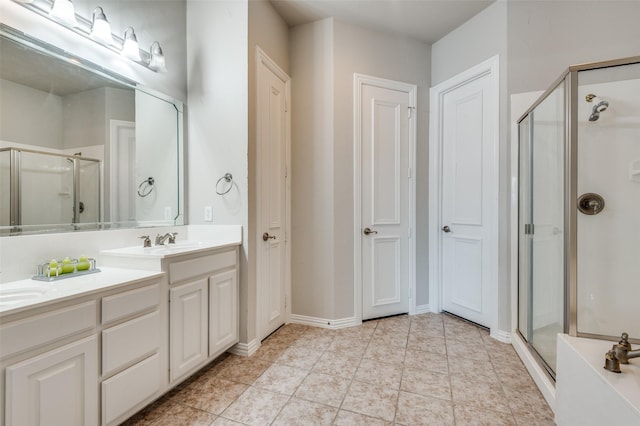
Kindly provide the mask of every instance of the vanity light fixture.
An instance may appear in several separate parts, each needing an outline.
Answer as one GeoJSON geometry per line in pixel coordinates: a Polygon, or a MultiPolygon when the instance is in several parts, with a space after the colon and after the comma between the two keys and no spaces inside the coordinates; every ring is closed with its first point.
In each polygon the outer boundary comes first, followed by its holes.
{"type": "Polygon", "coordinates": [[[121,53],[124,57],[137,62],[140,62],[141,60],[137,38],[134,31],[133,27],[128,27],[125,31],[124,36],[124,40],[121,53]]]}
{"type": "Polygon", "coordinates": [[[94,9],[92,19],[91,31],[90,36],[95,40],[107,45],[114,45],[114,40],[111,33],[111,27],[101,6],[99,6],[94,9]]]}
{"type": "Polygon", "coordinates": [[[78,23],[75,16],[75,10],[73,4],[70,0],[54,0],[53,5],[49,14],[52,19],[64,25],[71,27],[77,27],[78,23]]]}
{"type": "Polygon", "coordinates": [[[62,25],[71,31],[95,42],[106,48],[127,58],[152,71],[162,73],[167,72],[164,54],[158,42],[154,42],[151,46],[150,52],[139,48],[136,35],[132,26],[125,29],[124,38],[112,33],[110,25],[105,15],[103,8],[99,6],[94,9],[90,20],[76,13],[71,0],[13,0],[13,1],[45,18],[62,25]]]}
{"type": "Polygon", "coordinates": [[[154,41],[150,48],[150,55],[151,55],[149,63],[149,67],[153,70],[161,73],[165,73],[167,72],[165,56],[164,57],[163,51],[158,41],[154,41]]]}

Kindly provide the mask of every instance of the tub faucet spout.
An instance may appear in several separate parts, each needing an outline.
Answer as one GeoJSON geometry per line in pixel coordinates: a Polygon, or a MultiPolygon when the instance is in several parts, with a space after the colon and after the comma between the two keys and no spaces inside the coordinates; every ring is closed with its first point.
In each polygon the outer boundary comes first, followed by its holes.
{"type": "Polygon", "coordinates": [[[604,368],[612,372],[621,373],[620,364],[629,364],[629,359],[636,358],[640,358],[640,349],[632,350],[631,344],[628,341],[628,333],[624,332],[621,336],[621,339],[618,344],[614,344],[611,350],[607,352],[604,368]]]}

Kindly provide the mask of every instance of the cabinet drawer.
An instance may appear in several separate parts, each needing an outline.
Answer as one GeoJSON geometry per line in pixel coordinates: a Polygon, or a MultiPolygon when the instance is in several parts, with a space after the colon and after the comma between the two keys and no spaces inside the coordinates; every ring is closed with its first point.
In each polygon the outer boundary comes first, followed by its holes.
{"type": "Polygon", "coordinates": [[[143,402],[148,402],[153,396],[159,392],[161,383],[160,359],[158,353],[151,356],[116,375],[109,379],[102,382],[102,424],[105,425],[113,424],[117,421],[123,420],[123,414],[127,416],[133,413],[143,402]]]}
{"type": "Polygon", "coordinates": [[[159,311],[155,311],[151,313],[105,330],[102,333],[102,375],[107,375],[119,368],[144,356],[152,352],[157,351],[160,345],[160,329],[161,325],[159,311]]]}
{"type": "Polygon", "coordinates": [[[158,284],[152,285],[102,298],[102,322],[103,324],[118,320],[152,308],[158,306],[160,294],[158,284]]]}
{"type": "Polygon", "coordinates": [[[236,250],[233,250],[225,252],[172,263],[169,264],[169,282],[173,283],[206,274],[216,270],[232,267],[236,264],[236,250]]]}
{"type": "Polygon", "coordinates": [[[95,300],[85,303],[45,313],[7,324],[2,324],[0,336],[0,357],[5,357],[26,350],[47,344],[55,341],[84,331],[93,329],[96,325],[97,316],[95,300]]]}

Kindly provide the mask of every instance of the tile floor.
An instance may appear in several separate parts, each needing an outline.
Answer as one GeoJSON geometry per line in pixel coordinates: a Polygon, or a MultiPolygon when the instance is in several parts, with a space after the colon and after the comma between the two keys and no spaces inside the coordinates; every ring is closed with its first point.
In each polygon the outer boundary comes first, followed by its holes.
{"type": "Polygon", "coordinates": [[[126,426],[161,425],[217,426],[236,425],[456,425],[553,425],[553,414],[511,346],[491,339],[486,331],[453,317],[437,314],[425,314],[414,316],[402,316],[366,322],[361,326],[336,330],[330,330],[291,324],[283,327],[264,341],[258,351],[251,357],[224,355],[164,397],[126,422],[126,426]]]}

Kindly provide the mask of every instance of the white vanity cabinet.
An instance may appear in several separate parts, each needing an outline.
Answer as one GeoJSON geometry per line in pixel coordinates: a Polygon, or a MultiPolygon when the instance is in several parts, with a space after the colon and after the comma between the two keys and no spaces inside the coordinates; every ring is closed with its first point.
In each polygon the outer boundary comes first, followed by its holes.
{"type": "Polygon", "coordinates": [[[101,370],[102,374],[101,391],[101,425],[117,424],[137,411],[160,394],[163,384],[162,378],[167,368],[162,369],[162,313],[160,309],[161,292],[159,282],[153,284],[101,298],[102,310],[101,319],[103,327],[101,338],[102,344],[101,370]]]}
{"type": "MultiPolygon", "coordinates": [[[[113,272],[114,278],[104,272],[86,284],[87,293],[18,310],[0,313],[0,425],[13,426],[74,426],[110,425],[118,424],[164,392],[167,384],[168,350],[166,280],[161,273],[125,273],[120,275],[137,278],[122,282],[117,272],[113,272]]],[[[79,281],[69,281],[66,285],[84,287],[81,277],[79,281]]],[[[57,284],[56,292],[61,292],[64,284],[57,284]]]]}
{"type": "Polygon", "coordinates": [[[0,330],[0,358],[9,360],[3,370],[5,381],[4,421],[7,426],[40,425],[97,425],[98,395],[98,339],[95,333],[96,317],[96,301],[88,301],[74,305],[62,307],[12,321],[2,323],[0,330]]]}
{"type": "Polygon", "coordinates": [[[167,260],[166,268],[169,277],[170,321],[170,381],[173,383],[182,379],[238,342],[239,333],[238,324],[238,280],[237,264],[238,252],[237,248],[207,251],[194,257],[183,256],[167,260]]]}

